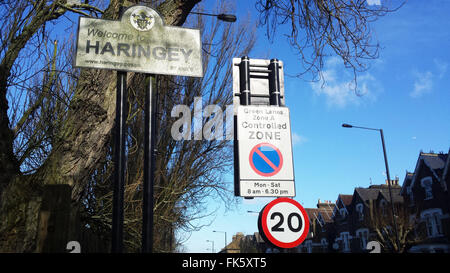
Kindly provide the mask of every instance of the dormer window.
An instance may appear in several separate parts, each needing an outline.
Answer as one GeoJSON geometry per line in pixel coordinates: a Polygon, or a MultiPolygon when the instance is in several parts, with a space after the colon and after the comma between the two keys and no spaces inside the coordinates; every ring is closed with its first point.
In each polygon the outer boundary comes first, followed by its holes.
{"type": "Polygon", "coordinates": [[[345,208],[340,208],[342,209],[339,209],[340,214],[342,218],[345,218],[347,214],[347,212],[345,208]]]}
{"type": "Polygon", "coordinates": [[[425,193],[425,200],[431,199],[433,198],[432,187],[432,178],[428,176],[421,179],[421,185],[424,189],[425,193]]]}
{"type": "Polygon", "coordinates": [[[355,208],[356,208],[356,213],[357,211],[358,218],[360,221],[363,220],[364,216],[363,209],[363,205],[362,203],[358,203],[355,208]]]}

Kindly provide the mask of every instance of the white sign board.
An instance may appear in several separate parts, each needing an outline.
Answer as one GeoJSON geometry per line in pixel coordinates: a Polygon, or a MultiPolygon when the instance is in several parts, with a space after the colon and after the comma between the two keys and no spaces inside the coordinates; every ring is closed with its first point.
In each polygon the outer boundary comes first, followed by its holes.
{"type": "Polygon", "coordinates": [[[249,197],[263,196],[290,197],[295,196],[295,189],[292,150],[291,132],[289,110],[287,107],[268,106],[238,106],[237,121],[237,136],[239,143],[239,162],[240,196],[249,197]]]}
{"type": "Polygon", "coordinates": [[[143,73],[203,77],[200,31],[195,29],[165,26],[162,19],[157,12],[150,8],[138,5],[128,8],[123,14],[119,21],[80,17],[79,22],[75,63],[76,67],[107,69],[139,72],[143,73]]]}

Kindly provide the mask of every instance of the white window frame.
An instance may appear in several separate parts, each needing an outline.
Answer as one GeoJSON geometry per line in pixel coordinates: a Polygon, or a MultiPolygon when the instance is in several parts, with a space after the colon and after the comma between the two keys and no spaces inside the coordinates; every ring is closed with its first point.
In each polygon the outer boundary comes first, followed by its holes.
{"type": "Polygon", "coordinates": [[[424,210],[421,214],[421,218],[425,223],[426,224],[427,236],[430,238],[438,237],[443,235],[443,230],[441,218],[443,217],[442,210],[439,208],[434,208],[432,209],[424,210]]]}
{"type": "Polygon", "coordinates": [[[349,232],[341,232],[340,235],[340,237],[343,243],[343,251],[350,251],[350,236],[349,232]]]}
{"type": "Polygon", "coordinates": [[[326,238],[322,238],[321,241],[322,249],[323,247],[324,251],[326,251],[328,246],[328,242],[326,238]]]}
{"type": "Polygon", "coordinates": [[[345,207],[343,207],[339,209],[340,216],[343,218],[345,218],[347,215],[347,211],[345,207]]]}
{"type": "Polygon", "coordinates": [[[433,199],[433,195],[432,188],[433,181],[431,176],[428,176],[421,179],[421,185],[424,189],[425,193],[425,197],[424,200],[428,200],[433,199]]]}
{"type": "Polygon", "coordinates": [[[360,238],[360,243],[361,249],[366,249],[367,244],[369,237],[369,230],[366,228],[361,228],[356,231],[356,237],[359,238],[360,238]]]}
{"type": "Polygon", "coordinates": [[[306,240],[305,243],[305,245],[307,253],[312,253],[312,241],[310,240],[306,240]]]}
{"type": "Polygon", "coordinates": [[[364,218],[364,205],[361,203],[357,203],[359,204],[356,204],[355,208],[357,213],[358,213],[358,218],[361,222],[364,218]]]}

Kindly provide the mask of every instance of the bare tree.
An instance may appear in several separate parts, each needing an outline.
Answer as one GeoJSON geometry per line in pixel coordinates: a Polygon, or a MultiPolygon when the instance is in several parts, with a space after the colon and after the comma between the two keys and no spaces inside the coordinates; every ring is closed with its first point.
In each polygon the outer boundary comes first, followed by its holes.
{"type": "Polygon", "coordinates": [[[353,71],[356,80],[357,73],[367,70],[369,61],[378,58],[380,46],[373,34],[370,24],[383,16],[400,8],[403,4],[393,7],[382,5],[369,4],[366,0],[358,0],[352,1],[338,0],[257,0],[256,7],[260,13],[260,23],[266,27],[268,37],[272,39],[281,25],[288,25],[289,32],[284,33],[289,43],[299,56],[302,71],[296,76],[303,76],[307,73],[311,73],[313,79],[324,79],[320,72],[324,66],[324,61],[326,57],[334,55],[338,56],[342,59],[345,66],[353,71]]]}
{"type": "Polygon", "coordinates": [[[419,223],[418,213],[410,210],[409,208],[402,203],[396,203],[396,222],[397,226],[398,242],[392,222],[392,213],[389,208],[390,204],[385,206],[380,206],[372,208],[370,215],[367,219],[367,225],[376,235],[376,240],[380,242],[382,249],[389,252],[402,253],[406,251],[408,247],[418,242],[424,238],[424,234],[418,232],[417,228],[419,223]]]}
{"type": "MultiPolygon", "coordinates": [[[[217,140],[177,140],[172,138],[172,126],[176,118],[171,116],[172,109],[178,105],[185,105],[194,113],[195,98],[201,98],[203,106],[215,104],[223,109],[232,102],[231,85],[231,67],[229,63],[233,56],[247,55],[255,40],[254,35],[242,35],[246,33],[252,33],[249,22],[244,20],[240,25],[225,24],[214,19],[205,21],[202,17],[194,17],[195,21],[188,22],[189,26],[201,29],[204,53],[203,62],[206,71],[203,78],[158,76],[154,88],[159,92],[158,109],[158,122],[155,188],[154,221],[154,251],[173,252],[180,244],[175,235],[176,230],[188,232],[202,228],[194,224],[196,220],[211,214],[215,210],[205,206],[208,198],[223,200],[226,205],[232,203],[231,184],[224,181],[223,175],[231,170],[232,160],[230,142],[224,138],[217,140]]],[[[130,112],[128,122],[129,129],[128,150],[127,184],[125,194],[126,244],[128,251],[139,251],[141,235],[143,163],[143,118],[144,78],[140,77],[130,84],[130,112]]],[[[111,164],[109,160],[91,180],[85,192],[90,212],[90,227],[102,227],[107,231],[111,221],[111,211],[112,193],[110,187],[104,187],[111,184],[111,164]]],[[[202,121],[195,121],[203,124],[208,122],[209,117],[204,117],[202,121]]],[[[223,5],[219,12],[225,12],[223,5]]]]}
{"type": "MultiPolygon", "coordinates": [[[[38,57],[35,61],[24,53],[29,52],[46,52],[41,50],[48,32],[51,28],[50,22],[57,24],[67,11],[111,19],[118,19],[120,7],[124,5],[123,1],[111,0],[104,10],[100,9],[102,0],[90,5],[85,1],[81,4],[68,4],[65,0],[51,1],[22,1],[4,1],[0,3],[2,12],[0,82],[0,192],[1,196],[0,213],[0,250],[9,252],[37,251],[38,228],[46,218],[39,211],[48,185],[69,185],[72,193],[72,211],[78,211],[85,186],[95,169],[103,164],[108,150],[112,128],[114,124],[115,94],[115,84],[114,76],[104,71],[85,69],[73,74],[77,79],[64,114],[58,125],[59,130],[55,131],[51,142],[44,144],[46,153],[31,173],[22,173],[19,160],[13,149],[15,138],[13,128],[23,120],[34,123],[34,118],[15,117],[16,124],[12,125],[8,115],[9,104],[7,98],[7,92],[13,93],[15,87],[41,69],[35,67],[40,64],[38,57]]],[[[166,24],[179,25],[183,24],[189,12],[199,0],[182,1],[178,0],[168,0],[159,4],[158,10],[164,17],[166,24]]],[[[45,83],[42,88],[36,88],[36,97],[27,104],[32,108],[32,103],[40,101],[41,93],[46,94],[45,83]]],[[[24,114],[42,112],[44,103],[32,111],[23,110],[24,114]]],[[[136,74],[130,73],[127,81],[132,81],[136,74]]],[[[28,125],[24,124],[18,127],[25,129],[28,125]]],[[[52,71],[46,79],[51,80],[52,71]]],[[[48,81],[55,85],[58,81],[48,81]]],[[[134,3],[126,1],[128,6],[134,3]]],[[[41,67],[50,67],[45,64],[41,67]]]]}
{"type": "MultiPolygon", "coordinates": [[[[24,49],[10,46],[4,46],[3,61],[7,60],[10,50],[17,49],[19,58],[1,67],[6,71],[20,71],[4,75],[4,95],[8,91],[11,104],[6,103],[1,109],[5,114],[10,104],[14,109],[13,114],[2,116],[11,135],[2,135],[2,162],[14,164],[10,167],[3,164],[0,214],[0,252],[45,251],[44,242],[48,236],[47,229],[56,211],[48,211],[49,205],[46,199],[51,185],[69,185],[71,194],[70,207],[63,213],[69,216],[68,236],[78,236],[87,251],[108,251],[107,243],[111,228],[112,158],[111,132],[114,124],[115,102],[115,73],[91,69],[74,70],[71,66],[73,55],[60,53],[73,50],[72,37],[60,44],[49,40],[52,29],[47,27],[47,22],[59,23],[58,19],[67,11],[117,20],[122,1],[111,1],[103,11],[99,8],[102,3],[76,5],[58,1],[48,3],[44,1],[33,2],[23,1],[23,12],[17,24],[26,25],[27,22],[43,15],[32,10],[45,8],[50,15],[42,20],[41,26],[34,25],[36,32],[24,38],[24,49]],[[32,51],[43,57],[41,61],[31,61],[32,51]]],[[[203,104],[216,104],[224,106],[231,102],[231,69],[227,64],[234,56],[247,54],[254,42],[254,36],[242,35],[249,28],[248,24],[238,26],[208,21],[208,30],[201,17],[191,25],[203,28],[205,78],[201,79],[178,77],[158,77],[157,81],[160,102],[157,168],[155,193],[155,251],[172,251],[176,246],[174,234],[177,229],[191,230],[199,227],[192,226],[192,220],[205,215],[205,198],[210,195],[226,199],[230,197],[229,188],[221,176],[231,167],[229,143],[225,141],[174,141],[170,135],[170,124],[174,121],[169,112],[175,104],[184,104],[193,107],[194,97],[203,97],[203,104]]],[[[125,243],[128,251],[137,251],[140,247],[140,233],[142,202],[142,169],[144,76],[129,72],[127,81],[129,89],[130,111],[128,120],[129,136],[127,142],[128,160],[125,211],[126,223],[125,243]]],[[[153,2],[167,24],[182,25],[194,5],[200,1],[183,1],[170,0],[153,2]]],[[[14,2],[7,2],[6,12],[12,12],[14,2]]]]}

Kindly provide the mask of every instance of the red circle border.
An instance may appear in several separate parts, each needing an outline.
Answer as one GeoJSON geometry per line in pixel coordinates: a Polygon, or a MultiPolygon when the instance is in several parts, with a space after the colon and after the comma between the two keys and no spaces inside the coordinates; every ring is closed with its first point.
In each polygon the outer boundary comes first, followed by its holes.
{"type": "Polygon", "coordinates": [[[278,173],[281,169],[283,165],[283,157],[280,150],[275,146],[269,143],[260,143],[253,147],[249,154],[249,162],[252,169],[258,174],[262,176],[268,177],[273,176],[278,173]],[[273,172],[271,173],[264,173],[258,170],[254,165],[252,160],[252,156],[255,152],[255,150],[262,146],[268,146],[275,150],[277,153],[280,159],[279,168],[273,172]]]}
{"type": "Polygon", "coordinates": [[[263,209],[261,220],[261,224],[264,234],[269,241],[276,246],[283,248],[293,248],[301,244],[306,238],[308,234],[309,230],[309,219],[305,209],[296,201],[290,198],[282,197],[283,198],[278,198],[266,205],[263,209]],[[272,207],[283,202],[287,202],[297,207],[301,212],[304,219],[304,224],[305,226],[303,232],[299,238],[293,242],[289,243],[285,243],[278,240],[273,237],[269,230],[267,226],[267,219],[268,213],[272,207]]]}

